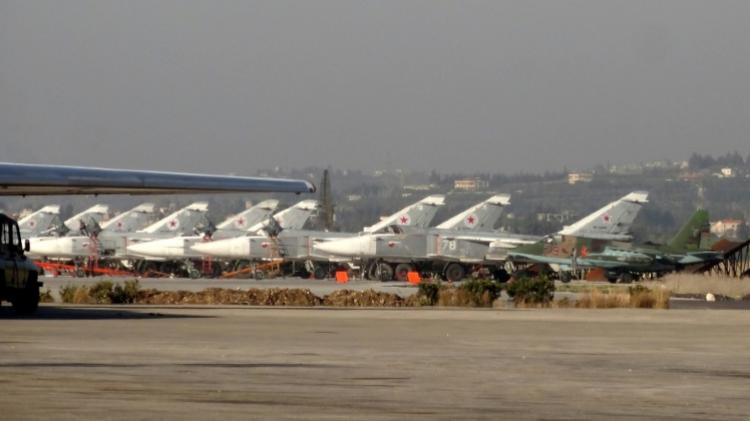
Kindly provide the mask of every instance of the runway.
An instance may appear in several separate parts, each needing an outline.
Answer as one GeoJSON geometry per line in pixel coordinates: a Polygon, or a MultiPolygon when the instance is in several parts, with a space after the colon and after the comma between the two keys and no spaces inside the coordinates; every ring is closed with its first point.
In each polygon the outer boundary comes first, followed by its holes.
{"type": "Polygon", "coordinates": [[[750,410],[747,391],[750,386],[750,365],[748,361],[750,313],[744,311],[668,310],[365,310],[228,307],[62,306],[44,306],[33,319],[12,318],[9,308],[0,308],[0,405],[4,419],[311,419],[499,419],[617,419],[638,417],[670,419],[745,419],[750,410]]]}

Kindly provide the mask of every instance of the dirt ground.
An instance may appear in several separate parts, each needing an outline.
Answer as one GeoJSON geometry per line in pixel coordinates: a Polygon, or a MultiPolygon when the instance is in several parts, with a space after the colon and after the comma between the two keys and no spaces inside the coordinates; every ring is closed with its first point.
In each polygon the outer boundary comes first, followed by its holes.
{"type": "Polygon", "coordinates": [[[501,419],[608,419],[627,418],[694,419],[745,419],[750,411],[750,364],[748,360],[750,312],[731,310],[553,310],[295,309],[194,306],[44,306],[34,319],[14,318],[8,308],[0,308],[0,404],[3,419],[377,419],[501,419]]]}

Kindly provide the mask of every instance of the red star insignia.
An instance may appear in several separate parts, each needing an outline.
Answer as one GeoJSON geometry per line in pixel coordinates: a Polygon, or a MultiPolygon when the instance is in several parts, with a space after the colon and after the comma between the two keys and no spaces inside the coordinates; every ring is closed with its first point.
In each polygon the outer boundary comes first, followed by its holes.
{"type": "Polygon", "coordinates": [[[396,243],[391,241],[391,242],[388,243],[388,246],[391,248],[395,247],[396,243]]]}
{"type": "Polygon", "coordinates": [[[408,222],[409,221],[407,216],[402,216],[400,219],[401,223],[403,224],[407,224],[408,222]]]}
{"type": "Polygon", "coordinates": [[[610,220],[610,216],[607,214],[606,213],[603,217],[603,219],[605,222],[609,222],[610,220]]]}
{"type": "Polygon", "coordinates": [[[467,218],[467,222],[472,225],[474,224],[475,220],[474,216],[470,216],[467,218]]]}

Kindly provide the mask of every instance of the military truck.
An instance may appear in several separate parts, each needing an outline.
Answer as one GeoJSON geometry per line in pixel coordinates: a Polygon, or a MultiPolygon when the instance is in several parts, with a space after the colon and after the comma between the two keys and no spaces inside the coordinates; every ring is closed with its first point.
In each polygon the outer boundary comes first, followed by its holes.
{"type": "Polygon", "coordinates": [[[4,214],[0,214],[0,302],[5,301],[10,302],[17,313],[22,314],[31,314],[37,310],[39,301],[39,290],[42,285],[38,280],[39,270],[23,253],[29,250],[29,244],[28,239],[22,244],[19,226],[16,221],[4,214]]]}

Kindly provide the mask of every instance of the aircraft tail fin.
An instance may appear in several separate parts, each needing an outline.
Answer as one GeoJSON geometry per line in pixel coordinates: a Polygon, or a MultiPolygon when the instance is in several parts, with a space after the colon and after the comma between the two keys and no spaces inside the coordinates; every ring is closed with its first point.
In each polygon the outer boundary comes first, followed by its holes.
{"type": "Polygon", "coordinates": [[[668,248],[675,251],[692,251],[699,250],[701,246],[701,240],[704,234],[710,231],[709,216],[707,210],[698,209],[691,217],[681,228],[668,244],[668,248]]]}
{"type": "Polygon", "coordinates": [[[109,205],[98,204],[91,207],[86,210],[75,215],[65,221],[64,224],[70,231],[77,231],[86,226],[95,226],[105,219],[109,210],[109,205]]]}
{"type": "Polygon", "coordinates": [[[278,200],[271,199],[263,201],[237,214],[231,216],[226,219],[216,227],[219,230],[240,230],[244,231],[253,226],[264,221],[275,211],[278,206],[278,200]]]}
{"type": "Polygon", "coordinates": [[[175,235],[189,235],[195,233],[196,227],[202,224],[207,224],[206,214],[208,210],[208,202],[195,202],[146,227],[138,232],[153,234],[158,232],[163,233],[172,233],[175,235]]]}
{"type": "Polygon", "coordinates": [[[475,205],[440,224],[436,228],[449,230],[468,231],[487,231],[492,230],[502,214],[503,208],[510,204],[510,195],[503,194],[494,196],[480,203],[475,205]]]}
{"type": "Polygon", "coordinates": [[[18,221],[19,227],[24,236],[31,237],[41,235],[55,228],[56,224],[59,224],[59,217],[60,205],[47,205],[18,221]]]}
{"type": "Polygon", "coordinates": [[[292,206],[283,210],[248,229],[248,232],[256,232],[270,228],[273,232],[277,233],[283,230],[301,230],[313,214],[318,208],[318,202],[315,200],[303,200],[292,206]]]}
{"type": "Polygon", "coordinates": [[[571,225],[565,227],[557,233],[565,236],[582,237],[596,239],[627,241],[632,239],[630,232],[633,222],[644,204],[648,202],[648,192],[640,191],[634,191],[615,201],[608,204],[571,225]]]}
{"type": "Polygon", "coordinates": [[[118,232],[132,232],[142,228],[147,224],[152,221],[155,209],[155,205],[152,203],[143,203],[127,211],[123,212],[107,221],[101,225],[101,231],[118,232]]]}
{"type": "Polygon", "coordinates": [[[446,198],[442,195],[431,195],[414,204],[408,206],[373,225],[363,229],[364,232],[373,233],[383,231],[393,225],[416,228],[427,228],[435,217],[439,207],[444,205],[446,198]]]}

